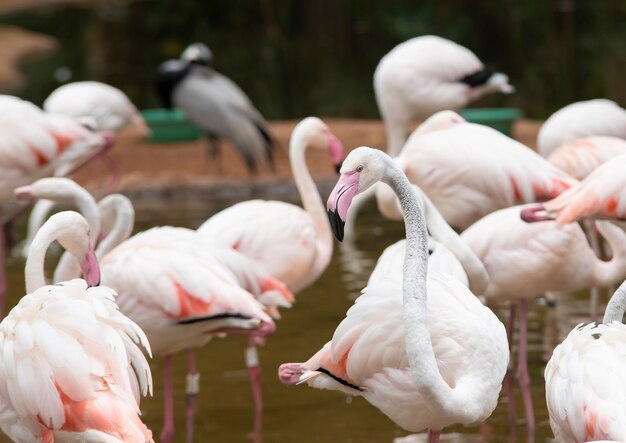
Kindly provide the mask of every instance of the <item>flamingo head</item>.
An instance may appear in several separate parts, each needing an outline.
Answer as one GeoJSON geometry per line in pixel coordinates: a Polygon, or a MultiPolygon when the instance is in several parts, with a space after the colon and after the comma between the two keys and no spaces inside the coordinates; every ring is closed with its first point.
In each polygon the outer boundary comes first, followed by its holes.
{"type": "Polygon", "coordinates": [[[344,157],[344,147],[340,140],[336,137],[322,120],[316,117],[307,117],[300,122],[293,131],[292,139],[296,139],[300,138],[305,141],[306,145],[315,149],[323,150],[327,151],[338,174],[344,157]]]}
{"type": "Polygon", "coordinates": [[[99,266],[93,247],[89,244],[84,260],[81,264],[81,268],[84,280],[86,281],[89,287],[99,286],[100,282],[100,270],[99,266]]]}
{"type": "Polygon", "coordinates": [[[387,163],[393,162],[388,155],[379,150],[365,147],[359,147],[351,152],[344,161],[340,171],[340,178],[328,198],[327,209],[330,223],[333,231],[338,240],[342,242],[344,235],[344,228],[348,210],[355,195],[366,190],[377,182],[383,179],[387,163]]]}

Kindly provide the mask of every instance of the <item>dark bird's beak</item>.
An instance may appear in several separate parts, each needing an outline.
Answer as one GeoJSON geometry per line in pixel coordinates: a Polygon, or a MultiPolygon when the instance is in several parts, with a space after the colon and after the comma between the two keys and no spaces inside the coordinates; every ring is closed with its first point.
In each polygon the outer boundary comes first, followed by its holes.
{"type": "Polygon", "coordinates": [[[340,172],[342,165],[342,161],[341,163],[335,164],[335,169],[337,174],[340,174],[340,172]]]}
{"type": "Polygon", "coordinates": [[[341,218],[337,210],[332,211],[330,208],[327,212],[331,228],[334,234],[338,241],[342,242],[344,237],[344,230],[345,222],[341,218]]]}

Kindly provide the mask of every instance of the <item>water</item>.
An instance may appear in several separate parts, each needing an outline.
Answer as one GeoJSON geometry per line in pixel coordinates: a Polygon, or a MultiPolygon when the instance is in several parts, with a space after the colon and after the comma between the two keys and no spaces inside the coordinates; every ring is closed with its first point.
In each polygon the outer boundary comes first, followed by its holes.
{"type": "MultiPolygon", "coordinates": [[[[358,239],[359,257],[341,260],[339,248],[336,248],[329,268],[314,286],[297,295],[297,304],[290,310],[284,311],[277,331],[259,353],[263,369],[262,385],[264,400],[263,432],[258,440],[268,443],[295,442],[387,442],[408,435],[361,398],[349,399],[337,392],[321,391],[302,386],[286,388],[277,380],[277,369],[280,363],[304,361],[330,339],[335,328],[364,284],[375,261],[385,247],[403,236],[403,224],[384,220],[370,207],[359,216],[358,239]]],[[[250,442],[254,416],[252,399],[243,354],[247,339],[241,337],[229,337],[225,339],[215,339],[197,353],[199,370],[201,374],[201,388],[196,419],[196,442],[250,442]]],[[[529,353],[530,371],[533,382],[533,398],[538,428],[535,436],[526,436],[524,423],[518,424],[515,435],[508,432],[506,400],[502,397],[498,407],[485,426],[457,427],[447,429],[441,441],[480,442],[552,441],[544,395],[543,368],[553,349],[576,324],[587,319],[588,301],[580,295],[560,300],[556,308],[550,308],[536,300],[531,303],[529,323],[529,353]]],[[[170,224],[195,228],[216,211],[233,203],[228,201],[208,203],[196,198],[194,202],[182,201],[138,206],[136,229],[141,230],[155,225],[170,224]]],[[[141,406],[144,420],[158,438],[162,423],[162,360],[154,359],[151,363],[155,383],[154,397],[144,399],[141,406]]],[[[186,357],[182,354],[175,357],[176,423],[176,442],[184,442],[185,397],[184,392],[186,357]]],[[[9,306],[13,305],[23,293],[23,261],[11,258],[9,265],[9,306]]],[[[502,320],[506,321],[508,312],[505,307],[493,307],[502,320]]],[[[518,418],[522,415],[521,399],[518,398],[518,418]]],[[[0,443],[9,441],[0,436],[0,443]]]]}

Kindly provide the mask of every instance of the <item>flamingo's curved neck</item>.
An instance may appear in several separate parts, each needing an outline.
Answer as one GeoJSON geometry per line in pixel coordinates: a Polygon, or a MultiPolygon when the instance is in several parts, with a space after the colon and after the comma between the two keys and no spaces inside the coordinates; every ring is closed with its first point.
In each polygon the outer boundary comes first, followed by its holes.
{"type": "Polygon", "coordinates": [[[100,205],[101,212],[107,211],[111,210],[115,214],[113,226],[104,239],[98,245],[96,252],[97,259],[102,259],[105,255],[125,240],[129,238],[133,231],[135,216],[134,209],[131,202],[125,197],[120,195],[112,195],[106,198],[105,206],[100,205]]]}
{"type": "Polygon", "coordinates": [[[308,279],[300,286],[305,287],[317,279],[327,266],[331,259],[333,247],[333,236],[328,221],[325,207],[315,183],[311,176],[306,164],[305,153],[308,143],[307,137],[301,133],[295,133],[291,140],[289,154],[292,171],[296,185],[298,190],[305,210],[310,215],[314,222],[317,240],[317,252],[313,268],[310,270],[308,279]]]}
{"type": "Polygon", "coordinates": [[[428,252],[427,233],[423,214],[411,185],[405,175],[390,160],[385,159],[388,165],[384,181],[392,187],[400,201],[405,218],[406,238],[406,251],[405,255],[403,289],[404,323],[406,348],[412,380],[419,392],[432,407],[432,409],[461,417],[472,413],[470,404],[472,400],[448,385],[440,374],[433,349],[428,326],[427,303],[427,272],[428,252]]]}
{"type": "Polygon", "coordinates": [[[626,276],[626,234],[622,229],[608,221],[597,221],[596,225],[600,233],[605,239],[609,245],[613,254],[611,261],[605,261],[601,260],[593,253],[594,264],[593,269],[593,286],[609,286],[623,280],[626,276]]]}
{"type": "Polygon", "coordinates": [[[610,322],[617,321],[622,322],[623,316],[626,309],[626,281],[624,281],[612,296],[607,306],[603,319],[603,324],[609,324],[610,322]]]}
{"type": "Polygon", "coordinates": [[[432,237],[448,248],[460,262],[468,277],[471,291],[475,294],[484,294],[489,283],[489,279],[488,274],[482,262],[463,239],[452,229],[429,198],[417,186],[413,185],[422,195],[422,200],[424,205],[428,229],[432,237]]]}
{"type": "Polygon", "coordinates": [[[47,284],[44,272],[44,266],[46,253],[50,245],[60,237],[62,227],[57,223],[47,223],[42,226],[31,243],[25,267],[25,281],[27,293],[32,293],[37,289],[47,284]]]}

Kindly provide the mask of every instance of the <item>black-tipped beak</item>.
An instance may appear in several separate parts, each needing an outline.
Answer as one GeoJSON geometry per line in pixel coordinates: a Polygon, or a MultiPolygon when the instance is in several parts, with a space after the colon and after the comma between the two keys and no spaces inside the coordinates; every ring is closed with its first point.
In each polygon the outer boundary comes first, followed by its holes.
{"type": "Polygon", "coordinates": [[[342,168],[342,163],[338,163],[340,164],[335,164],[335,169],[337,174],[340,174],[341,166],[342,168]]]}
{"type": "Polygon", "coordinates": [[[342,242],[344,237],[344,230],[345,222],[342,220],[337,211],[327,210],[330,224],[333,232],[338,241],[342,242]]]}

